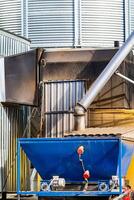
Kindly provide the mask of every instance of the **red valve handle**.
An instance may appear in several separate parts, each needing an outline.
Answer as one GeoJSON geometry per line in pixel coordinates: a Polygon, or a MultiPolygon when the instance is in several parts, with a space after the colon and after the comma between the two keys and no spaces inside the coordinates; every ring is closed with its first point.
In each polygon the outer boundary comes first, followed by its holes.
{"type": "Polygon", "coordinates": [[[89,179],[90,177],[90,173],[87,169],[83,174],[83,178],[85,179],[89,179]]]}
{"type": "Polygon", "coordinates": [[[83,146],[79,146],[77,150],[78,155],[82,155],[84,152],[84,147],[83,146]]]}

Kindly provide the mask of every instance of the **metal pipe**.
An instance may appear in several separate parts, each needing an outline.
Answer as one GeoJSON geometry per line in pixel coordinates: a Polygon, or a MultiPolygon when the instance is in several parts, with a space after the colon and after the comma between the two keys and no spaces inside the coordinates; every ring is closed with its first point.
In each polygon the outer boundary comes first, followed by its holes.
{"type": "Polygon", "coordinates": [[[118,76],[131,83],[134,84],[134,81],[131,79],[127,77],[120,73],[121,72],[116,71],[115,74],[118,76]]]}
{"type": "Polygon", "coordinates": [[[85,114],[85,112],[94,100],[95,98],[108,81],[115,72],[126,57],[129,53],[133,47],[134,43],[134,31],[129,37],[127,40],[113,57],[106,67],[95,81],[91,86],[83,98],[77,105],[75,108],[75,129],[78,130],[84,129],[85,125],[85,122],[84,124],[80,123],[81,119],[83,122],[83,117],[85,114]],[[78,125],[78,128],[77,126],[78,122],[80,124],[82,124],[82,126],[78,125]]]}

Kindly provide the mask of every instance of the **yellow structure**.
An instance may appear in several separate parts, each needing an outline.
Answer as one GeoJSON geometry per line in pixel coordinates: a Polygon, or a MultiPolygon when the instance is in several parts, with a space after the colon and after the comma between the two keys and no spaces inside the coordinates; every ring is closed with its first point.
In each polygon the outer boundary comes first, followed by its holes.
{"type": "Polygon", "coordinates": [[[130,184],[133,190],[134,190],[134,156],[133,156],[130,163],[126,177],[126,179],[130,180],[129,181],[129,185],[130,184]]]}
{"type": "Polygon", "coordinates": [[[90,109],[88,115],[89,121],[88,123],[90,127],[116,127],[114,126],[123,127],[134,127],[134,109],[90,109]]]}

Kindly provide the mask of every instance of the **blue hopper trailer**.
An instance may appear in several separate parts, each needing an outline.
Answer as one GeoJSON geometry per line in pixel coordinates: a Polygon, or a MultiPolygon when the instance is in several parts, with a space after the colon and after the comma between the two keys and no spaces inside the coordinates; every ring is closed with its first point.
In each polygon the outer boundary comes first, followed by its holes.
{"type": "Polygon", "coordinates": [[[134,153],[134,144],[129,144],[124,140],[118,137],[103,136],[99,137],[96,136],[92,137],[84,137],[79,137],[53,138],[26,138],[18,139],[18,172],[17,195],[28,195],[32,194],[36,195],[40,198],[51,197],[79,197],[83,196],[94,197],[92,196],[101,197],[108,197],[114,195],[118,195],[122,194],[123,182],[123,178],[126,174],[131,160],[134,153]],[[21,169],[20,165],[21,161],[21,149],[26,155],[30,161],[41,177],[40,187],[40,191],[21,191],[21,169]]]}

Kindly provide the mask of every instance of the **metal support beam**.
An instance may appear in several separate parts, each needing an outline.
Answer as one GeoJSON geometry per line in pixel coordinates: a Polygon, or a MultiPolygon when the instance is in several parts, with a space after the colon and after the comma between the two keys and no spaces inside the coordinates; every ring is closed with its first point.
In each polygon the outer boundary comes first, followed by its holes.
{"type": "Polygon", "coordinates": [[[118,76],[131,83],[134,84],[134,81],[120,73],[121,72],[116,71],[115,74],[118,76]]]}

